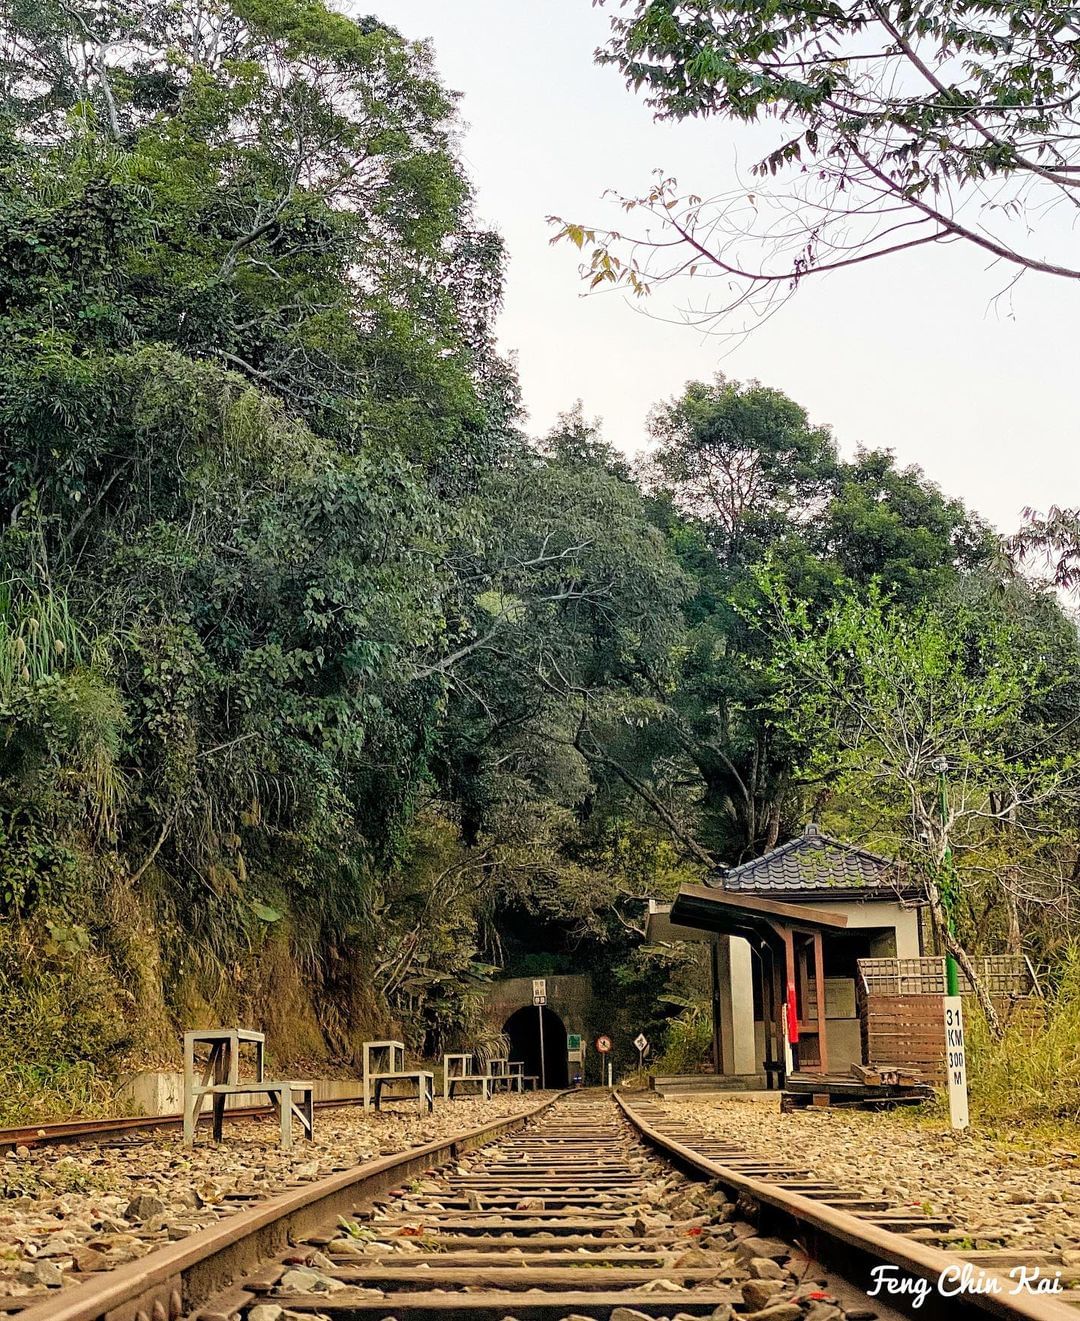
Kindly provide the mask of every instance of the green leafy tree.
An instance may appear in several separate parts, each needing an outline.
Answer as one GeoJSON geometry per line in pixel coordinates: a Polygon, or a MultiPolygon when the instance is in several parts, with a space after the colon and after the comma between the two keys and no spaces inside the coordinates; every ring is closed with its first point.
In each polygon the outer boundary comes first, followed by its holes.
{"type": "Polygon", "coordinates": [[[652,757],[694,808],[694,819],[683,823],[700,862],[731,865],[773,847],[786,829],[796,828],[805,793],[794,775],[801,751],[773,718],[767,660],[773,649],[756,570],[768,560],[776,564],[793,596],[815,612],[876,585],[894,600],[916,603],[946,591],[963,571],[986,561],[994,546],[988,533],[958,502],[945,499],[916,469],[900,470],[886,452],[860,451],[852,462],[841,461],[829,430],[811,425],[804,409],[775,389],[718,378],[714,383],[690,383],[682,396],[656,409],[651,422],[656,444],[641,472],[654,496],[653,514],[694,585],[684,609],[688,632],[678,679],[665,691],[651,690],[662,714],[652,721],[652,757]]]}
{"type": "MultiPolygon", "coordinates": [[[[579,416],[560,438],[534,448],[516,431],[517,381],[493,349],[491,325],[501,297],[501,244],[473,222],[469,189],[453,150],[453,100],[433,77],[430,52],[375,20],[349,21],[317,3],[136,5],[16,9],[6,17],[0,184],[5,270],[0,278],[3,559],[16,635],[36,590],[68,608],[93,664],[71,653],[61,682],[100,689],[101,738],[48,733],[58,705],[19,694],[18,733],[0,770],[11,909],[41,921],[57,903],[65,920],[93,924],[91,894],[142,915],[170,940],[140,965],[156,968],[169,1009],[203,996],[242,1013],[253,955],[286,953],[320,987],[321,1029],[330,1047],[347,1051],[357,1014],[396,1015],[413,1042],[439,1046],[467,1028],[499,942],[491,917],[496,896],[567,873],[606,881],[614,924],[625,914],[599,811],[595,842],[576,830],[599,794],[592,768],[575,748],[578,690],[613,700],[646,667],[663,674],[681,629],[682,575],[625,467],[579,416]],[[87,830],[92,784],[103,792],[100,833],[87,830]]],[[[564,886],[571,921],[598,924],[564,886]]]]}
{"type": "Polygon", "coordinates": [[[1025,510],[1026,523],[1010,541],[1010,549],[1020,565],[1040,564],[1050,570],[1050,579],[1053,585],[1073,593],[1080,587],[1080,509],[1052,506],[1044,515],[1033,509],[1025,510]]]}
{"type": "MultiPolygon", "coordinates": [[[[163,953],[163,981],[177,1004],[190,968],[218,995],[250,953],[280,939],[347,1003],[359,1003],[384,887],[408,853],[410,828],[422,804],[463,590],[444,562],[485,469],[515,446],[516,381],[492,349],[491,322],[500,299],[501,245],[472,221],[470,192],[453,149],[453,99],[434,78],[430,50],[371,18],[354,23],[312,0],[281,5],[117,3],[13,8],[0,21],[1,421],[0,490],[5,625],[11,663],[44,609],[69,616],[76,645],[6,691],[0,813],[6,911],[45,916],[50,903],[88,923],[103,892],[178,936],[163,953]]],[[[328,1041],[348,1044],[327,1013],[328,1041]]]]}
{"type": "Polygon", "coordinates": [[[463,544],[461,576],[475,591],[467,660],[455,669],[447,746],[470,831],[479,831],[486,814],[497,805],[531,797],[534,785],[539,801],[578,810],[596,794],[581,736],[586,708],[599,703],[621,703],[628,719],[636,701],[647,702],[646,682],[666,682],[682,635],[680,601],[688,585],[621,460],[600,441],[595,428],[574,412],[540,446],[490,474],[481,508],[488,521],[480,556],[463,544]]]}
{"type": "MultiPolygon", "coordinates": [[[[997,1029],[997,1013],[968,956],[969,944],[985,934],[985,923],[964,921],[974,910],[964,889],[990,896],[989,908],[1014,907],[1023,880],[1042,880],[1057,869],[1062,814],[1074,811],[1080,782],[1080,761],[1061,690],[1075,692],[1080,669],[1080,651],[1052,605],[1031,601],[1013,615],[991,598],[962,594],[947,602],[911,607],[890,606],[873,592],[865,601],[846,599],[818,620],[777,581],[764,576],[763,585],[773,610],[778,647],[770,665],[775,715],[805,751],[801,773],[827,787],[922,884],[938,941],[956,957],[978,992],[991,1026],[997,1029]],[[947,814],[941,800],[937,767],[944,757],[950,782],[947,814]],[[946,917],[950,909],[959,921],[955,935],[946,917]]],[[[1043,895],[1057,907],[1064,895],[1053,885],[1043,895]]]]}

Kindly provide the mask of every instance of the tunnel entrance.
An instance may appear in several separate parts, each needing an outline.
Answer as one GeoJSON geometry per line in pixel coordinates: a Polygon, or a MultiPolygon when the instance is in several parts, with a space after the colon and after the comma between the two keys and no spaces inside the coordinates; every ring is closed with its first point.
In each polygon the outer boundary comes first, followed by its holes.
{"type": "Polygon", "coordinates": [[[559,1015],[547,1007],[526,1006],[518,1010],[508,1018],[502,1030],[510,1042],[509,1059],[523,1061],[525,1074],[540,1077],[540,1025],[542,1022],[546,1083],[548,1088],[565,1088],[568,1084],[567,1036],[565,1025],[559,1015]]]}

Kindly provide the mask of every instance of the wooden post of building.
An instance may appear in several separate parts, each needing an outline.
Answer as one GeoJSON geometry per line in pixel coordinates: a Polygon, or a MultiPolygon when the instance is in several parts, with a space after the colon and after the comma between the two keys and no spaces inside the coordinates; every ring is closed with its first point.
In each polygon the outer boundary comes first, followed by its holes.
{"type": "Polygon", "coordinates": [[[813,934],[813,950],[815,985],[817,1004],[817,1018],[819,1049],[819,1069],[822,1074],[828,1073],[828,1061],[826,1031],[826,1012],[822,933],[815,930],[813,934]]]}
{"type": "Polygon", "coordinates": [[[773,1030],[776,1044],[776,1061],[779,1067],[778,1080],[781,1090],[784,1085],[787,1069],[785,1046],[783,980],[780,953],[770,941],[769,948],[773,1030]]]}
{"type": "Polygon", "coordinates": [[[766,943],[762,942],[756,951],[758,975],[760,979],[766,1080],[768,1089],[772,1090],[774,1083],[773,1072],[767,1067],[777,1061],[774,1046],[774,1030],[775,1026],[772,991],[772,968],[771,953],[766,943]]]}

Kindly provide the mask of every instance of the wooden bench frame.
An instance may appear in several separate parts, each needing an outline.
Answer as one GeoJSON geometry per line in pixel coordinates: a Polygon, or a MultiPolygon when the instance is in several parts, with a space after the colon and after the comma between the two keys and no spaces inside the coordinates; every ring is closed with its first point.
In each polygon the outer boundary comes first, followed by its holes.
{"type": "Polygon", "coordinates": [[[415,1082],[418,1108],[421,1113],[431,1113],[434,1108],[434,1073],[427,1070],[406,1070],[405,1065],[405,1045],[398,1040],[363,1042],[363,1105],[365,1110],[370,1109],[373,1103],[376,1111],[380,1111],[385,1086],[400,1082],[415,1082]]]}
{"type": "Polygon", "coordinates": [[[472,1068],[475,1058],[472,1052],[443,1054],[443,1094],[445,1101],[453,1098],[456,1084],[478,1084],[483,1100],[491,1099],[491,1077],[489,1073],[481,1073],[472,1068]]]}
{"type": "Polygon", "coordinates": [[[281,1149],[290,1150],[292,1146],[292,1118],[297,1117],[306,1138],[313,1138],[313,1085],[310,1081],[265,1079],[265,1035],[244,1028],[195,1030],[184,1033],[183,1142],[192,1147],[204,1099],[209,1096],[212,1103],[212,1136],[215,1143],[222,1140],[227,1098],[231,1095],[266,1094],[279,1116],[281,1149]],[[239,1053],[243,1045],[254,1046],[255,1053],[256,1081],[242,1083],[239,1078],[239,1053]],[[195,1050],[198,1045],[210,1046],[209,1058],[199,1081],[196,1081],[195,1050]]]}

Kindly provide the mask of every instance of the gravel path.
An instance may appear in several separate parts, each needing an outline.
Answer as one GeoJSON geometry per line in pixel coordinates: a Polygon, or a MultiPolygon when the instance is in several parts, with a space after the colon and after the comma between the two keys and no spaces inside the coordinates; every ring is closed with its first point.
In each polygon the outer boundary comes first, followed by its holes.
{"type": "Polygon", "coordinates": [[[179,1131],[72,1146],[22,1148],[0,1161],[0,1297],[18,1297],[78,1283],[77,1273],[109,1269],[197,1231],[260,1200],[341,1169],[532,1108],[539,1098],[531,1094],[494,1097],[489,1101],[462,1098],[447,1104],[437,1100],[434,1116],[418,1115],[414,1103],[377,1114],[353,1107],[315,1111],[315,1141],[299,1140],[291,1153],[280,1152],[276,1120],[226,1120],[224,1142],[216,1147],[201,1127],[193,1151],[183,1147],[179,1131]]]}
{"type": "Polygon", "coordinates": [[[718,1098],[708,1101],[668,1101],[671,1112],[718,1137],[744,1142],[749,1151],[811,1163],[818,1173],[851,1187],[951,1218],[961,1229],[955,1241],[959,1247],[1080,1250],[1080,1148],[1050,1147],[1041,1150],[1005,1151],[982,1138],[919,1126],[902,1115],[845,1110],[806,1109],[781,1116],[776,1100],[718,1098]]]}

